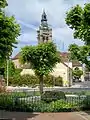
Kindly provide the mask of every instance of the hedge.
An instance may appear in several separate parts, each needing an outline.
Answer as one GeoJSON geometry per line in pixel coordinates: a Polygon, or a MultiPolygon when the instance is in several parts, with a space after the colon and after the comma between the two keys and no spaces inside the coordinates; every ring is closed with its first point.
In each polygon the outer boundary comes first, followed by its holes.
{"type": "Polygon", "coordinates": [[[59,91],[45,91],[42,96],[42,98],[41,96],[42,100],[46,102],[50,102],[62,99],[65,100],[66,98],[65,94],[63,93],[65,92],[59,91]]]}
{"type": "MultiPolygon", "coordinates": [[[[37,87],[35,86],[39,85],[39,80],[37,76],[30,75],[26,75],[20,76],[18,73],[17,75],[13,75],[15,76],[9,78],[9,85],[16,86],[24,86],[22,85],[27,86],[37,87]]],[[[56,78],[55,78],[51,75],[47,75],[49,76],[44,76],[44,82],[45,86],[56,86],[54,85],[59,86],[63,86],[63,82],[61,77],[60,76],[56,78]]]]}

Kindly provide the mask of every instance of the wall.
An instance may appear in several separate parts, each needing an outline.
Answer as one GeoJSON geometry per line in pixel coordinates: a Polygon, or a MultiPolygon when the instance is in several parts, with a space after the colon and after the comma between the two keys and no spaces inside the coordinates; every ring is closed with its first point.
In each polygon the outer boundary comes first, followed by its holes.
{"type": "Polygon", "coordinates": [[[12,60],[16,68],[21,68],[21,63],[20,65],[19,59],[14,59],[16,60],[12,60]]]}
{"type": "MultiPolygon", "coordinates": [[[[54,69],[53,68],[54,71],[50,73],[52,75],[56,77],[61,76],[63,78],[64,82],[64,87],[67,83],[68,84],[68,77],[67,68],[63,63],[59,63],[57,64],[56,65],[54,69]]],[[[31,69],[23,69],[23,72],[22,70],[21,75],[27,74],[34,75],[34,71],[31,69]]],[[[67,86],[68,86],[69,85],[67,85],[67,86]]]]}
{"type": "Polygon", "coordinates": [[[63,78],[63,86],[68,86],[69,84],[69,80],[73,79],[72,78],[72,73],[71,69],[67,67],[67,66],[62,63],[58,63],[54,69],[52,70],[54,70],[51,74],[57,77],[60,76],[63,78]],[[69,75],[70,73],[70,77],[69,75]]]}
{"type": "Polygon", "coordinates": [[[68,67],[72,68],[72,62],[65,62],[65,63],[68,67]]]}

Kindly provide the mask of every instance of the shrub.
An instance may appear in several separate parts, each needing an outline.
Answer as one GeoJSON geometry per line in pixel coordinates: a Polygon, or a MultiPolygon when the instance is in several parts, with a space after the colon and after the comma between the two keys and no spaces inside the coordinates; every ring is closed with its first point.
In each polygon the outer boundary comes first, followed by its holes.
{"type": "Polygon", "coordinates": [[[86,97],[81,103],[81,108],[84,110],[90,110],[90,95],[86,97]]]}
{"type": "Polygon", "coordinates": [[[63,81],[62,77],[58,76],[60,77],[55,78],[55,86],[63,86],[63,81]]]}
{"type": "Polygon", "coordinates": [[[53,77],[55,76],[53,76],[49,74],[50,75],[44,76],[44,83],[47,87],[54,86],[54,84],[53,77]]]}
{"type": "Polygon", "coordinates": [[[22,97],[18,96],[14,96],[6,94],[2,94],[1,96],[0,94],[0,110],[4,110],[13,111],[27,111],[32,112],[33,108],[32,106],[33,104],[28,105],[30,104],[26,104],[28,103],[24,100],[21,100],[19,99],[23,97],[21,96],[22,97]]]}
{"type": "Polygon", "coordinates": [[[48,74],[50,75],[44,76],[44,84],[49,87],[52,86],[63,86],[63,82],[62,77],[58,76],[60,77],[53,77],[55,76],[48,74]]]}
{"type": "MultiPolygon", "coordinates": [[[[36,112],[67,112],[74,111],[78,110],[76,106],[73,104],[73,105],[69,103],[65,102],[67,101],[61,100],[56,100],[58,101],[54,101],[50,103],[47,103],[43,101],[40,101],[32,104],[32,106],[33,110],[31,111],[36,112]]],[[[30,105],[31,107],[31,104],[30,105]]]]}
{"type": "Polygon", "coordinates": [[[0,97],[0,109],[6,109],[4,110],[11,109],[12,105],[13,107],[13,102],[12,98],[3,94],[1,94],[0,97]]]}
{"type": "Polygon", "coordinates": [[[37,76],[29,75],[24,75],[22,76],[21,77],[22,81],[24,85],[31,86],[33,87],[37,84],[39,84],[39,80],[37,76]]]}
{"type": "Polygon", "coordinates": [[[39,81],[37,77],[32,75],[25,75],[21,76],[19,75],[15,75],[17,76],[10,77],[9,80],[9,85],[16,86],[21,86],[25,85],[30,86],[36,86],[34,85],[39,84],[39,81]]]}
{"type": "Polygon", "coordinates": [[[55,101],[54,103],[54,101],[50,103],[49,107],[48,107],[50,112],[63,112],[61,111],[66,112],[75,111],[76,109],[75,105],[73,103],[73,105],[70,103],[68,103],[64,100],[59,100],[55,101]]]}
{"type": "MultiPolygon", "coordinates": [[[[23,76],[20,75],[21,69],[16,69],[16,70],[13,76],[11,77],[9,77],[9,87],[10,85],[15,86],[22,86],[24,85],[27,86],[25,85],[35,87],[39,84],[39,80],[37,76],[31,75],[21,75],[23,76]]],[[[63,82],[61,77],[59,76],[60,77],[55,77],[49,74],[50,75],[44,76],[44,82],[45,86],[49,87],[52,86],[63,86],[63,82]]],[[[6,78],[5,81],[6,83],[6,78]]]]}
{"type": "Polygon", "coordinates": [[[59,91],[45,91],[41,97],[42,100],[48,102],[50,102],[62,99],[66,99],[66,97],[64,93],[65,92],[59,91]]]}

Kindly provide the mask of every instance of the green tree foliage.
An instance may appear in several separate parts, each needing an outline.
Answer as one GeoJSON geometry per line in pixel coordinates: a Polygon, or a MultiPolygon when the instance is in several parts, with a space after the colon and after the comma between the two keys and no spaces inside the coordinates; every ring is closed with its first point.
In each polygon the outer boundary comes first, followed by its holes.
{"type": "MultiPolygon", "coordinates": [[[[14,63],[13,64],[12,60],[8,60],[8,71],[9,77],[12,77],[17,74],[21,72],[17,72],[20,70],[18,69],[16,69],[14,63]]],[[[4,61],[3,64],[0,65],[0,72],[1,74],[0,75],[3,75],[6,79],[7,71],[7,61],[4,61]]]]}
{"type": "Polygon", "coordinates": [[[84,41],[85,45],[81,47],[79,47],[79,46],[75,44],[71,44],[69,48],[69,50],[71,53],[71,59],[76,59],[82,63],[85,63],[87,68],[90,70],[90,61],[87,60],[87,56],[90,56],[90,3],[86,3],[88,4],[85,4],[83,8],[81,6],[77,5],[71,8],[67,13],[66,19],[64,20],[66,20],[66,24],[72,29],[74,30],[74,34],[73,35],[75,39],[82,39],[80,40],[84,41]]]}
{"type": "Polygon", "coordinates": [[[71,8],[67,13],[66,19],[64,20],[66,20],[66,24],[72,29],[74,30],[74,34],[73,35],[75,39],[81,39],[86,45],[90,45],[90,3],[88,3],[84,5],[84,8],[81,8],[81,6],[77,5],[71,8]]]}
{"type": "Polygon", "coordinates": [[[24,63],[31,63],[32,67],[32,68],[39,77],[40,83],[40,91],[42,95],[43,92],[43,77],[44,75],[48,75],[53,69],[53,67],[54,67],[56,63],[60,61],[60,58],[57,54],[56,46],[51,42],[47,42],[49,43],[40,44],[37,46],[27,46],[23,48],[22,47],[21,54],[21,61],[24,63]]]}
{"type": "Polygon", "coordinates": [[[90,56],[90,46],[85,46],[87,45],[81,46],[79,46],[75,44],[71,44],[69,47],[70,55],[70,59],[73,60],[77,60],[81,62],[83,65],[83,63],[86,64],[86,65],[88,69],[89,71],[90,69],[90,62],[87,58],[87,56],[90,56]]]}
{"type": "Polygon", "coordinates": [[[0,60],[1,58],[3,60],[7,58],[5,57],[8,57],[12,54],[13,46],[14,48],[16,43],[17,45],[17,39],[20,34],[20,28],[19,24],[17,24],[15,19],[12,15],[11,17],[6,16],[6,15],[3,9],[1,9],[1,8],[5,8],[5,7],[7,4],[6,0],[0,0],[0,60]]]}
{"type": "Polygon", "coordinates": [[[77,67],[73,70],[73,75],[74,79],[78,79],[79,80],[83,74],[83,71],[81,70],[77,67]]]}
{"type": "Polygon", "coordinates": [[[6,63],[4,62],[7,62],[2,60],[4,59],[0,59],[0,75],[3,75],[4,76],[5,69],[5,65],[6,63]]]}
{"type": "Polygon", "coordinates": [[[3,8],[5,8],[7,5],[7,1],[5,0],[0,0],[0,9],[3,8]]]}
{"type": "MultiPolygon", "coordinates": [[[[14,62],[13,64],[12,60],[9,60],[8,63],[8,74],[9,78],[13,76],[14,75],[16,70],[15,67],[14,62]]],[[[5,68],[4,74],[5,78],[7,74],[7,61],[4,65],[4,70],[5,68]]]]}

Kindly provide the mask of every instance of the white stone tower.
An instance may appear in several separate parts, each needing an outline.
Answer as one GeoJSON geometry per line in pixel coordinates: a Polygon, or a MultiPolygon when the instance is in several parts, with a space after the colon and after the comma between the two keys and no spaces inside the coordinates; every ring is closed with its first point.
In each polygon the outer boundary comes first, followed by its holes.
{"type": "Polygon", "coordinates": [[[39,27],[39,31],[38,29],[37,34],[38,44],[47,42],[52,40],[52,30],[49,26],[47,22],[47,16],[44,10],[43,12],[41,20],[41,23],[39,27]]]}

